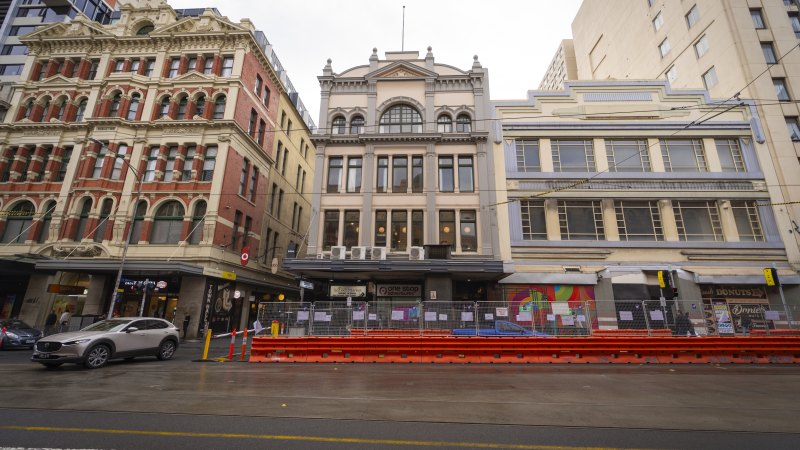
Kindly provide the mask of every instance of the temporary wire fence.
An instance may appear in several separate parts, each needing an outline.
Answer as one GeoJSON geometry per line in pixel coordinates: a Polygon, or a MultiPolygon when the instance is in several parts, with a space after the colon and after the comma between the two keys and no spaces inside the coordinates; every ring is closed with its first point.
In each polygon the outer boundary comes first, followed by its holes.
{"type": "Polygon", "coordinates": [[[415,301],[266,302],[259,303],[257,318],[263,330],[260,335],[309,336],[422,336],[428,335],[573,337],[590,336],[716,336],[778,335],[788,331],[797,333],[800,314],[797,307],[789,308],[752,301],[740,303],[703,299],[697,300],[564,301],[513,302],[415,301]]]}

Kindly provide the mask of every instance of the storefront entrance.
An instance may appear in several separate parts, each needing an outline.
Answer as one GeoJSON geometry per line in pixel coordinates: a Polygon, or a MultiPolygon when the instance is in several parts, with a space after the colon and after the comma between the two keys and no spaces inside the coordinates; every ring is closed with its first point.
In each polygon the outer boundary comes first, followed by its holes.
{"type": "Polygon", "coordinates": [[[766,288],[762,286],[732,285],[701,285],[701,290],[706,327],[710,335],[731,336],[745,333],[743,325],[750,324],[750,330],[757,329],[774,329],[773,320],[768,320],[769,302],[767,296],[766,288]]]}
{"type": "Polygon", "coordinates": [[[141,277],[126,277],[121,280],[120,288],[124,291],[119,294],[118,305],[115,311],[116,316],[126,317],[139,316],[140,308],[144,317],[157,317],[172,321],[178,304],[180,287],[180,277],[169,277],[143,276],[141,277]]]}

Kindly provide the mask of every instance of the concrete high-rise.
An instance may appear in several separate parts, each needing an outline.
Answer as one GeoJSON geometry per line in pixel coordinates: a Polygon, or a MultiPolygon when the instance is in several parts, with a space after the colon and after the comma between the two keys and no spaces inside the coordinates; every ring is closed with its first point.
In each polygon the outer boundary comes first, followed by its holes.
{"type": "MultiPolygon", "coordinates": [[[[672,88],[704,88],[715,99],[753,98],[767,153],[758,157],[777,168],[774,174],[764,173],[781,236],[786,245],[788,260],[796,269],[800,268],[798,241],[800,217],[800,184],[796,181],[800,172],[800,110],[795,100],[800,96],[800,50],[798,44],[800,25],[798,6],[794,0],[699,0],[692,2],[660,0],[585,0],[572,24],[578,79],[586,80],[667,79],[672,88]]],[[[712,117],[718,110],[710,112],[706,117],[712,117]]]]}

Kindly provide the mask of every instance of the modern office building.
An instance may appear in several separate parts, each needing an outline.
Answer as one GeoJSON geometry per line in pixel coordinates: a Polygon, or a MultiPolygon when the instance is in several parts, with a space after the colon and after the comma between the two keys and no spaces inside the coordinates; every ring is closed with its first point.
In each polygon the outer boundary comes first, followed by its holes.
{"type": "Polygon", "coordinates": [[[781,317],[768,326],[786,326],[787,309],[797,308],[800,279],[790,260],[790,250],[781,238],[782,228],[790,226],[768,183],[780,169],[771,158],[753,102],[716,102],[703,90],[673,90],[666,81],[567,82],[563,91],[530,91],[526,100],[494,102],[502,131],[495,144],[495,166],[505,174],[505,189],[498,189],[499,215],[502,255],[509,276],[500,281],[504,298],[513,305],[558,301],[573,308],[590,308],[578,313],[598,328],[645,328],[647,308],[667,310],[665,319],[671,323],[676,312],[689,312],[697,330],[706,333],[740,332],[738,318],[751,313],[760,326],[767,326],[760,311],[773,310],[781,317]],[[789,305],[785,308],[778,287],[767,286],[762,269],[776,264],[789,305]],[[657,276],[659,270],[671,275],[672,284],[661,290],[657,276]],[[703,320],[716,314],[719,318],[706,328],[703,320]]]}
{"type": "Polygon", "coordinates": [[[115,313],[164,317],[179,323],[189,317],[188,337],[208,326],[216,332],[242,326],[259,300],[277,297],[295,298],[300,293],[293,276],[273,266],[272,258],[282,259],[290,244],[302,242],[302,230],[309,222],[311,208],[301,182],[314,176],[314,159],[308,153],[312,123],[265,36],[248,21],[233,22],[212,9],[175,11],[163,1],[122,3],[118,20],[106,26],[82,17],[40,28],[20,39],[29,51],[4,123],[0,127],[0,209],[6,213],[0,220],[0,265],[3,269],[0,287],[0,317],[14,316],[39,325],[50,310],[71,308],[76,317],[115,313]],[[113,292],[120,289],[117,304],[110,304],[113,292]],[[122,265],[122,281],[116,286],[116,276],[122,265]]]}
{"type": "Polygon", "coordinates": [[[317,170],[313,185],[312,216],[306,258],[286,259],[285,267],[313,283],[315,289],[305,294],[314,298],[336,301],[354,298],[414,304],[423,300],[485,300],[495,298],[495,281],[504,276],[496,230],[494,163],[492,159],[488,71],[480,65],[477,55],[468,70],[436,62],[430,46],[423,58],[416,51],[388,52],[380,59],[375,48],[367,64],[334,72],[330,59],[319,79],[322,93],[318,133],[313,134],[317,170]]]}
{"type": "Polygon", "coordinates": [[[577,79],[577,69],[572,39],[564,39],[560,44],[539,86],[539,90],[562,90],[565,81],[577,79]]]}
{"type": "Polygon", "coordinates": [[[795,269],[800,269],[800,256],[797,225],[800,221],[800,185],[796,181],[800,172],[800,110],[796,101],[800,91],[800,40],[800,22],[797,2],[793,0],[752,0],[748,1],[706,0],[683,2],[664,0],[585,0],[573,22],[573,39],[579,80],[609,80],[666,79],[672,88],[706,89],[713,99],[753,99],[761,130],[762,161],[769,159],[776,173],[764,172],[780,235],[786,246],[788,260],[795,269]]]}
{"type": "Polygon", "coordinates": [[[109,24],[118,2],[114,0],[13,0],[0,3],[0,121],[10,106],[9,102],[13,93],[12,84],[20,78],[29,49],[19,40],[20,36],[33,32],[37,27],[50,23],[72,19],[81,14],[101,24],[109,24]]]}

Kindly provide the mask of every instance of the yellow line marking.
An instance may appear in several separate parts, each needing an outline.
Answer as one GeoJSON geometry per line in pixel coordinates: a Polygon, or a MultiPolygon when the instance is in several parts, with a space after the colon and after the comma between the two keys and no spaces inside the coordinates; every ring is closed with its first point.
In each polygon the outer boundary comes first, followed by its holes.
{"type": "Polygon", "coordinates": [[[0,429],[43,432],[67,432],[151,436],[238,439],[282,440],[291,441],[303,441],[333,443],[369,444],[386,445],[398,445],[424,447],[452,447],[475,448],[502,449],[542,450],[609,450],[609,448],[601,447],[578,447],[514,444],[463,442],[427,441],[354,438],[320,437],[314,436],[245,434],[229,433],[214,433],[170,431],[112,429],[33,426],[0,426],[0,429]]]}

